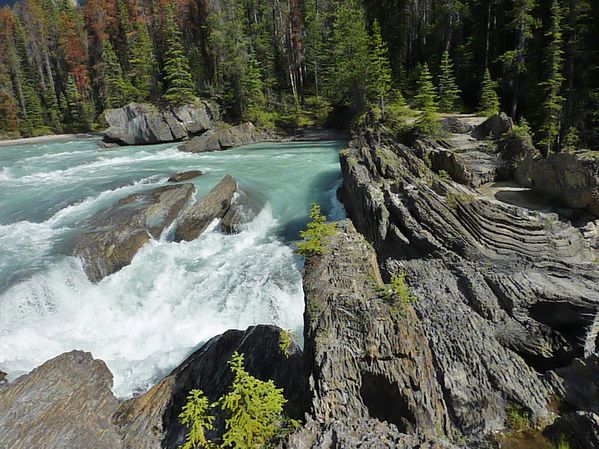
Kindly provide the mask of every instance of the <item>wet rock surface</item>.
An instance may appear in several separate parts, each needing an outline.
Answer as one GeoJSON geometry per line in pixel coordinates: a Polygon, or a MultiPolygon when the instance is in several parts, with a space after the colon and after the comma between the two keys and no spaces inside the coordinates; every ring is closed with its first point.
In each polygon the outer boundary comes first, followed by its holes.
{"type": "Polygon", "coordinates": [[[104,363],[94,359],[89,352],[73,351],[61,355],[43,364],[30,373],[15,380],[0,391],[0,447],[14,449],[68,449],[77,448],[98,449],[119,449],[123,447],[117,427],[112,424],[112,416],[116,411],[119,404],[111,392],[112,375],[104,363]]]}
{"type": "Polygon", "coordinates": [[[194,135],[202,133],[212,128],[214,120],[219,116],[215,106],[203,101],[198,101],[193,104],[174,107],[166,110],[158,110],[155,106],[144,103],[131,103],[121,108],[105,111],[105,119],[109,127],[103,134],[102,143],[106,146],[115,145],[144,145],[180,141],[194,135]]]}
{"type": "Polygon", "coordinates": [[[192,184],[181,184],[177,185],[161,187],[129,196],[121,200],[114,205],[100,212],[86,221],[85,226],[89,231],[78,237],[75,243],[72,254],[81,258],[85,272],[92,282],[97,282],[109,275],[118,271],[129,264],[139,249],[148,241],[153,238],[158,239],[162,233],[174,220],[193,195],[195,188],[192,184]]]}
{"type": "Polygon", "coordinates": [[[198,153],[216,151],[221,151],[263,141],[267,138],[266,134],[260,131],[251,123],[247,122],[239,125],[213,129],[199,136],[193,138],[179,147],[181,151],[193,153],[198,153]]]}
{"type": "Polygon", "coordinates": [[[177,173],[173,174],[168,180],[168,182],[175,183],[181,182],[196,178],[202,175],[203,173],[202,171],[196,170],[192,170],[194,171],[189,171],[177,173]]]}

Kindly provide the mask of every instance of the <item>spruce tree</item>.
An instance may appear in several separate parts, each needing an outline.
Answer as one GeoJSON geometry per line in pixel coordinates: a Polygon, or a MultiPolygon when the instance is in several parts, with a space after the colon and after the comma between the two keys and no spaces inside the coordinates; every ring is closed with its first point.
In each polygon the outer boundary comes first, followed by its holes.
{"type": "Polygon", "coordinates": [[[151,94],[154,89],[156,80],[156,62],[150,37],[146,26],[142,21],[137,21],[135,28],[135,33],[131,41],[130,49],[129,53],[130,57],[129,61],[131,82],[134,89],[134,96],[137,101],[145,101],[149,99],[151,94]]]}
{"type": "Polygon", "coordinates": [[[542,84],[545,93],[543,105],[542,123],[540,131],[542,136],[539,143],[544,148],[546,156],[555,149],[560,132],[560,122],[563,103],[563,98],[560,93],[564,77],[562,72],[563,66],[562,32],[561,28],[562,14],[558,0],[553,0],[551,8],[551,20],[549,28],[545,35],[549,42],[546,51],[547,78],[542,84]]]}
{"type": "Polygon", "coordinates": [[[117,108],[122,106],[127,103],[132,93],[132,89],[128,81],[124,78],[120,64],[111,44],[107,39],[102,44],[102,66],[101,70],[102,82],[102,87],[101,96],[103,105],[105,109],[117,108]]]}
{"type": "Polygon", "coordinates": [[[174,5],[169,5],[167,12],[166,25],[166,51],[164,57],[164,76],[165,92],[163,96],[164,100],[171,105],[179,105],[191,103],[197,98],[194,93],[194,86],[191,74],[188,60],[183,48],[181,32],[175,20],[174,11],[174,5]]]}
{"type": "Polygon", "coordinates": [[[182,411],[179,415],[181,424],[187,428],[187,432],[185,438],[185,442],[179,449],[195,449],[212,447],[204,432],[214,430],[214,417],[208,414],[210,406],[208,399],[203,394],[202,390],[191,390],[182,411]]]}
{"type": "Polygon", "coordinates": [[[383,40],[379,23],[376,19],[373,24],[373,29],[371,42],[370,63],[370,84],[369,89],[374,99],[380,106],[383,117],[385,113],[385,103],[391,89],[392,77],[392,73],[388,55],[388,49],[386,44],[383,40]]]}
{"type": "Polygon", "coordinates": [[[257,113],[262,110],[264,103],[263,86],[260,69],[256,58],[251,51],[247,57],[247,65],[246,69],[242,74],[240,82],[242,105],[241,109],[243,118],[248,119],[255,120],[257,113]]]}
{"type": "Polygon", "coordinates": [[[486,68],[481,86],[481,92],[478,110],[482,115],[490,116],[498,113],[500,109],[500,105],[499,98],[496,92],[496,84],[491,78],[490,72],[488,68],[486,68]]]}
{"type": "Polygon", "coordinates": [[[437,132],[438,128],[437,112],[438,108],[436,91],[428,65],[429,64],[424,64],[420,73],[420,77],[417,84],[417,94],[415,97],[416,106],[422,111],[417,122],[419,129],[426,134],[433,134],[437,132]]]}
{"type": "Polygon", "coordinates": [[[445,50],[442,56],[440,67],[439,80],[439,109],[443,112],[454,112],[459,108],[460,96],[460,91],[456,83],[453,71],[453,65],[449,55],[449,51],[445,50]]]}
{"type": "Polygon", "coordinates": [[[65,89],[64,102],[63,106],[64,110],[64,115],[63,122],[68,130],[73,131],[79,131],[85,128],[85,121],[84,113],[81,102],[81,98],[76,85],[72,76],[69,74],[67,78],[65,89]]]}

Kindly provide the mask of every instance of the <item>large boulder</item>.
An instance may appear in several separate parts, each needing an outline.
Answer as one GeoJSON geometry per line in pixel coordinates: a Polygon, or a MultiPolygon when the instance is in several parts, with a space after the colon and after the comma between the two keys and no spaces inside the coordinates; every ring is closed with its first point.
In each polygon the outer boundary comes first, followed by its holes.
{"type": "Polygon", "coordinates": [[[472,136],[480,140],[487,139],[498,139],[504,134],[510,131],[513,127],[513,122],[504,112],[497,114],[490,117],[481,124],[475,127],[472,132],[472,136]]]}
{"type": "Polygon", "coordinates": [[[143,395],[125,402],[119,409],[115,416],[115,420],[124,436],[124,443],[126,448],[160,449],[177,449],[183,442],[186,429],[181,425],[178,418],[190,389],[201,389],[211,403],[215,401],[227,391],[232,381],[232,375],[227,363],[235,351],[244,355],[245,367],[250,374],[262,380],[273,380],[276,386],[283,389],[284,395],[288,401],[284,408],[288,416],[298,419],[302,418],[306,408],[306,395],[307,387],[303,377],[304,372],[302,355],[298,347],[293,343],[284,351],[281,347],[281,329],[274,326],[261,325],[249,328],[245,331],[231,330],[210,340],[195,352],[168,376],[143,395]]]}
{"type": "Polygon", "coordinates": [[[143,145],[179,141],[206,131],[212,127],[217,114],[215,108],[207,102],[197,100],[194,104],[179,106],[164,110],[160,110],[154,106],[146,103],[131,103],[123,107],[106,111],[104,115],[109,127],[103,134],[103,142],[107,144],[130,145],[143,145]]]}
{"type": "Polygon", "coordinates": [[[204,173],[203,172],[199,170],[191,170],[193,171],[189,171],[176,173],[169,177],[168,182],[175,183],[186,181],[200,176],[204,173]]]}
{"type": "Polygon", "coordinates": [[[241,231],[244,225],[250,222],[257,216],[263,205],[240,189],[235,181],[230,175],[226,175],[211,191],[186,210],[178,220],[175,236],[175,241],[190,241],[195,239],[204,232],[215,219],[222,219],[222,230],[226,233],[235,233],[241,231]]]}
{"type": "Polygon", "coordinates": [[[186,152],[197,153],[215,151],[220,151],[254,143],[260,142],[266,139],[266,135],[255,127],[250,121],[239,125],[220,128],[211,130],[199,136],[196,137],[178,147],[180,150],[186,152]]]}
{"type": "Polygon", "coordinates": [[[193,184],[177,184],[179,185],[166,186],[131,195],[119,201],[114,205],[92,217],[85,223],[85,227],[90,230],[77,237],[72,254],[82,259],[84,269],[89,279],[93,282],[97,282],[109,275],[118,271],[129,264],[139,249],[152,238],[158,239],[164,229],[170,225],[190,199],[195,191],[193,184]]]}
{"type": "Polygon", "coordinates": [[[72,351],[46,362],[28,374],[19,378],[0,390],[0,447],[14,449],[70,449],[75,448],[98,449],[122,449],[121,439],[116,426],[112,424],[112,417],[120,404],[111,391],[113,377],[103,361],[93,359],[91,353],[72,351]]]}

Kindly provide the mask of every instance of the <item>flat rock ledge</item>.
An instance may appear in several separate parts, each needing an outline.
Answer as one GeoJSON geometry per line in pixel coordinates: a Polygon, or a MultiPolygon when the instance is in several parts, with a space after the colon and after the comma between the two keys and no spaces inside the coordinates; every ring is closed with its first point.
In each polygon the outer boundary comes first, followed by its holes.
{"type": "Polygon", "coordinates": [[[179,150],[192,153],[199,153],[215,151],[221,151],[264,141],[269,140],[269,136],[265,132],[258,130],[250,121],[239,125],[229,126],[210,130],[199,136],[195,137],[179,146],[179,150]]]}
{"type": "Polygon", "coordinates": [[[173,183],[177,183],[193,179],[198,177],[202,175],[203,173],[202,171],[198,170],[193,170],[191,171],[181,172],[173,174],[170,178],[169,176],[168,182],[173,183]]]}

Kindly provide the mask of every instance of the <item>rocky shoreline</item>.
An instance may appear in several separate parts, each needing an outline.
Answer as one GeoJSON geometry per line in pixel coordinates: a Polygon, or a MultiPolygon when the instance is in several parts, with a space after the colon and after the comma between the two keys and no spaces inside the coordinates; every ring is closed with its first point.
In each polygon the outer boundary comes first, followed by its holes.
{"type": "MultiPolygon", "coordinates": [[[[0,389],[0,447],[30,448],[85,447],[89,449],[176,449],[183,441],[184,431],[177,418],[188,390],[201,388],[212,402],[232,382],[225,363],[235,350],[245,355],[249,373],[284,389],[288,416],[303,420],[302,427],[279,443],[281,448],[313,449],[362,448],[445,448],[545,447],[565,437],[575,449],[599,448],[599,259],[596,208],[599,203],[595,165],[575,153],[542,159],[529,142],[513,134],[510,120],[499,115],[475,127],[448,122],[449,134],[440,140],[416,135],[396,136],[374,121],[356,132],[348,148],[340,153],[343,181],[340,195],[350,218],[337,223],[334,234],[325,238],[323,254],[307,258],[303,274],[305,300],[303,353],[294,343],[283,352],[280,343],[282,329],[267,325],[228,331],[204,344],[176,369],[144,394],[121,403],[110,392],[112,376],[103,363],[78,350],[59,356],[0,389]],[[569,210],[569,217],[512,204],[484,192],[490,183],[527,180],[524,186],[569,210]],[[542,446],[528,444],[532,434],[542,446]],[[399,286],[399,293],[389,293],[389,286],[399,286]]],[[[252,219],[234,209],[235,199],[243,197],[232,178],[226,177],[212,192],[188,207],[193,185],[182,183],[133,196],[89,222],[103,235],[92,234],[91,242],[102,242],[97,253],[115,255],[104,243],[109,232],[137,243],[136,235],[154,238],[178,216],[179,240],[195,238],[213,218],[221,218],[227,232],[227,215],[252,219]],[[178,199],[164,201],[164,195],[173,195],[178,199]]],[[[91,278],[110,269],[87,271],[91,278]]],[[[120,264],[130,256],[114,255],[120,264]]],[[[95,247],[84,241],[80,247],[95,247]]]]}

